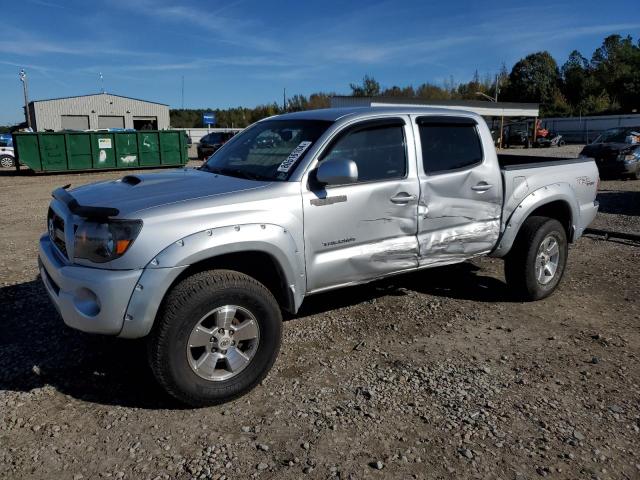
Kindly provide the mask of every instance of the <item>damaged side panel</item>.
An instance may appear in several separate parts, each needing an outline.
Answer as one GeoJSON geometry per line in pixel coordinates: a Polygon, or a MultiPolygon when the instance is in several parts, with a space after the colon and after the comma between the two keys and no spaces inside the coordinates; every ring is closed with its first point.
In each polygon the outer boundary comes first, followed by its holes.
{"type": "Polygon", "coordinates": [[[365,281],[391,273],[417,267],[419,250],[416,234],[417,226],[417,180],[402,180],[336,187],[320,192],[309,192],[305,199],[305,237],[308,289],[312,291],[365,281]],[[394,204],[389,200],[400,192],[405,192],[414,196],[414,200],[403,205],[394,204]],[[346,199],[340,202],[333,202],[329,199],[338,196],[346,199]]]}
{"type": "Polygon", "coordinates": [[[425,176],[421,181],[421,198],[418,217],[418,236],[420,252],[420,266],[440,265],[459,262],[490,252],[495,246],[499,238],[502,210],[502,181],[499,170],[493,166],[489,167],[486,158],[484,163],[465,171],[447,173],[433,176],[425,176]],[[487,190],[480,191],[472,188],[477,185],[490,186],[487,190]]]}

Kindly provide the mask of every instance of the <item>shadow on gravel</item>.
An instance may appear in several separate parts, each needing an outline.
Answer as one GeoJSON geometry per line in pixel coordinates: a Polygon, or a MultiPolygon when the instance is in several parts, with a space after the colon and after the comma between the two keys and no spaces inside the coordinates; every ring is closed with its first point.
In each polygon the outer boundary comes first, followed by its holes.
{"type": "Polygon", "coordinates": [[[612,214],[632,216],[640,216],[640,191],[599,191],[597,195],[597,199],[600,203],[599,212],[603,213],[612,214]]]}
{"type": "Polygon", "coordinates": [[[4,169],[0,169],[0,177],[24,176],[34,176],[35,174],[36,173],[32,170],[28,169],[22,169],[18,172],[13,168],[2,168],[4,169]]]}
{"type": "MultiPolygon", "coordinates": [[[[0,288],[0,390],[29,392],[34,389],[49,385],[62,393],[84,401],[107,405],[115,405],[147,409],[183,408],[164,393],[156,383],[146,361],[145,348],[142,342],[82,333],[66,327],[52,305],[39,279],[26,283],[0,288]]],[[[399,276],[365,285],[338,290],[308,298],[297,316],[292,319],[318,314],[386,296],[402,296],[412,291],[438,296],[487,302],[511,301],[505,284],[494,278],[478,275],[479,268],[470,262],[399,276]]]]}
{"type": "Polygon", "coordinates": [[[400,275],[363,285],[341,289],[308,297],[304,302],[297,316],[292,319],[318,314],[332,310],[357,304],[387,295],[406,295],[407,290],[435,296],[484,302],[516,302],[505,283],[497,279],[479,274],[481,268],[471,263],[466,262],[459,264],[429,269],[418,272],[400,275]]]}
{"type": "Polygon", "coordinates": [[[66,327],[57,313],[39,280],[0,288],[0,383],[0,390],[29,392],[33,389],[49,385],[62,393],[81,400],[102,404],[150,409],[167,408],[180,408],[156,384],[146,362],[144,346],[140,341],[129,341],[108,337],[84,334],[66,327]]]}

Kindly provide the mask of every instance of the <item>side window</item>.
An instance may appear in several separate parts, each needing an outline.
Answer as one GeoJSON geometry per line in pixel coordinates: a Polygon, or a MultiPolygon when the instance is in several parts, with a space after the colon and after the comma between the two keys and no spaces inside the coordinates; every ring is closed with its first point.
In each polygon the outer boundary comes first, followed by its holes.
{"type": "Polygon", "coordinates": [[[471,167],[482,162],[483,156],[482,148],[475,124],[466,122],[456,123],[442,123],[423,121],[418,119],[424,170],[429,174],[445,173],[449,171],[471,167]]]}
{"type": "Polygon", "coordinates": [[[341,158],[353,160],[358,168],[358,183],[380,180],[399,179],[406,177],[407,169],[406,147],[404,135],[403,124],[396,123],[388,125],[380,125],[362,128],[357,128],[337,140],[330,148],[329,152],[324,155],[322,160],[341,158]]]}

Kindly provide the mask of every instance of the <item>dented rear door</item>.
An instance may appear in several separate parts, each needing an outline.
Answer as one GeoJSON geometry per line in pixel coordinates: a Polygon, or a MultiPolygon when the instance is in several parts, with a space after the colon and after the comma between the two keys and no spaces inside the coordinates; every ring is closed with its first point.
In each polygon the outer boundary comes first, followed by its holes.
{"type": "Polygon", "coordinates": [[[418,233],[420,266],[456,263],[491,251],[497,242],[500,232],[500,221],[502,209],[502,181],[495,151],[490,139],[490,134],[485,124],[478,124],[473,117],[439,116],[417,116],[413,118],[420,185],[420,199],[418,207],[418,233]]]}

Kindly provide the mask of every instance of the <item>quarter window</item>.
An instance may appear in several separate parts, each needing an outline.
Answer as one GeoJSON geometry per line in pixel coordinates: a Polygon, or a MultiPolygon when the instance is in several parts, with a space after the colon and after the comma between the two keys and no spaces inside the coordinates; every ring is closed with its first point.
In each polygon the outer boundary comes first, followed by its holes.
{"type": "Polygon", "coordinates": [[[419,129],[421,142],[424,171],[429,174],[445,173],[449,171],[467,168],[482,162],[483,155],[479,137],[475,125],[467,122],[461,123],[431,123],[427,121],[419,122],[419,129]]]}
{"type": "Polygon", "coordinates": [[[389,125],[380,125],[355,129],[338,139],[322,159],[346,159],[353,160],[358,168],[358,183],[363,182],[405,178],[407,171],[407,163],[405,142],[403,126],[400,122],[389,125]]]}

